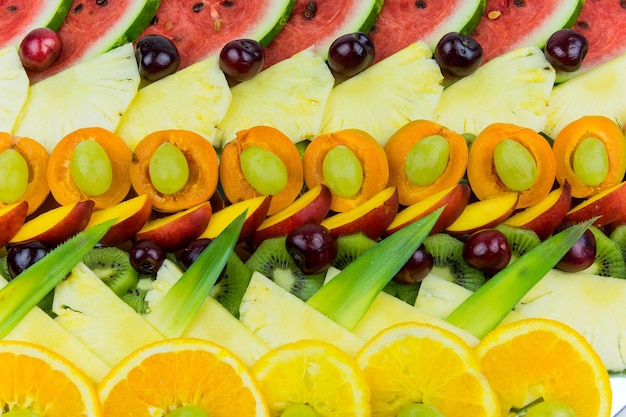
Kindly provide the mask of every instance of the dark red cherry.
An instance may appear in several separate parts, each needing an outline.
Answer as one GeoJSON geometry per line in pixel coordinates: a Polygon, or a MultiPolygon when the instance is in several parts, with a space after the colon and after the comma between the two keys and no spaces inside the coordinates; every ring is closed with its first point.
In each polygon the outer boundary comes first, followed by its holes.
{"type": "Polygon", "coordinates": [[[339,79],[346,79],[355,75],[369,67],[374,60],[375,50],[374,45],[370,37],[366,34],[362,32],[355,32],[341,36],[334,41],[329,48],[328,55],[328,64],[333,74],[339,79]]]}
{"type": "Polygon", "coordinates": [[[11,279],[17,276],[23,271],[44,257],[51,249],[51,247],[44,243],[39,241],[32,241],[13,245],[7,250],[7,265],[11,279]]]}
{"type": "Polygon", "coordinates": [[[469,36],[455,32],[451,32],[446,34],[440,39],[435,48],[434,57],[444,75],[456,77],[464,77],[474,72],[481,64],[483,57],[483,51],[481,46],[476,40],[469,36]]]}
{"type": "Polygon", "coordinates": [[[432,269],[434,264],[434,260],[431,254],[427,250],[423,244],[419,247],[400,270],[393,278],[394,281],[401,284],[413,284],[421,281],[429,274],[432,269]]]}
{"type": "Polygon", "coordinates": [[[495,274],[507,266],[511,260],[512,252],[507,238],[503,233],[495,229],[483,229],[470,235],[465,242],[463,248],[463,258],[468,265],[489,274],[495,274]]]}
{"type": "Polygon", "coordinates": [[[338,247],[336,239],[327,228],[315,223],[308,223],[297,228],[288,234],[286,241],[286,249],[300,269],[306,274],[315,274],[327,270],[336,258],[338,247]]]}
{"type": "Polygon", "coordinates": [[[567,72],[572,72],[579,69],[588,51],[588,42],[584,35],[571,29],[561,29],[550,36],[544,48],[544,54],[546,58],[552,65],[555,69],[567,72]]]}
{"type": "Polygon", "coordinates": [[[220,67],[226,76],[237,82],[241,82],[250,79],[260,72],[264,64],[264,52],[263,48],[258,41],[250,39],[238,39],[228,42],[222,49],[219,56],[219,63],[220,67]]]}
{"type": "Polygon", "coordinates": [[[139,67],[139,72],[142,78],[149,81],[156,81],[175,72],[180,65],[180,56],[176,47],[172,41],[166,37],[161,35],[154,34],[144,36],[137,41],[135,50],[135,54],[139,67]]]}
{"type": "Polygon", "coordinates": [[[148,239],[142,239],[133,243],[130,249],[129,254],[130,263],[139,273],[147,275],[156,275],[158,270],[166,259],[166,252],[160,245],[153,241],[148,239]]]}
{"type": "Polygon", "coordinates": [[[51,67],[57,60],[61,54],[62,50],[62,42],[57,33],[49,28],[37,28],[27,34],[20,44],[19,49],[19,56],[24,67],[29,70],[37,72],[45,70],[51,67]]]}
{"type": "Polygon", "coordinates": [[[200,238],[193,241],[183,249],[180,253],[178,257],[179,262],[184,270],[187,270],[195,261],[212,241],[212,239],[208,238],[200,238]]]}
{"type": "MultiPolygon", "coordinates": [[[[591,230],[587,229],[571,248],[556,265],[555,268],[566,272],[578,272],[586,269],[592,265],[595,261],[596,255],[596,239],[591,230]]],[[[562,225],[556,228],[555,233],[563,230],[568,225],[562,225]]]]}

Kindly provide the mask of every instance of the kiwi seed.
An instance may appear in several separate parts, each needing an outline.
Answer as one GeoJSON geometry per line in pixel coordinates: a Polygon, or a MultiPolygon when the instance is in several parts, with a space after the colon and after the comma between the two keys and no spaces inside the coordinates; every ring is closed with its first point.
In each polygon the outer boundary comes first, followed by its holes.
{"type": "Polygon", "coordinates": [[[226,308],[234,317],[239,318],[239,309],[245,292],[249,284],[253,271],[244,264],[237,254],[232,253],[227,262],[224,272],[219,280],[212,289],[210,294],[226,308]]]}
{"type": "Polygon", "coordinates": [[[121,298],[129,289],[134,287],[138,281],[138,273],[131,265],[128,253],[116,247],[97,247],[88,252],[83,259],[83,263],[90,269],[110,288],[121,298]]]}

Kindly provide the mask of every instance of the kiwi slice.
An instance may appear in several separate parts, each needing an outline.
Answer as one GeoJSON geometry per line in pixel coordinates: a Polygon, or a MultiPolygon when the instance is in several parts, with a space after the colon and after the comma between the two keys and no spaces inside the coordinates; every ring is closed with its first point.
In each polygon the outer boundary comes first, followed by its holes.
{"type": "Polygon", "coordinates": [[[456,238],[445,233],[437,233],[426,238],[423,243],[426,248],[433,257],[433,268],[432,273],[442,278],[454,282],[471,291],[478,289],[485,281],[485,275],[480,271],[467,265],[464,260],[462,255],[463,247],[463,242],[456,238]]]}
{"type": "Polygon", "coordinates": [[[138,273],[131,265],[128,253],[116,247],[96,247],[89,252],[83,259],[83,263],[90,269],[112,290],[121,298],[130,289],[136,285],[138,281],[138,273]]]}
{"type": "Polygon", "coordinates": [[[343,235],[338,237],[337,240],[338,251],[335,260],[332,265],[334,267],[341,270],[345,268],[349,264],[356,259],[363,253],[372,247],[376,245],[377,242],[363,233],[354,233],[356,234],[343,235]]]}
{"type": "Polygon", "coordinates": [[[626,224],[620,224],[614,228],[611,232],[610,236],[609,236],[612,241],[615,242],[620,249],[622,253],[622,257],[626,260],[626,224]]]}
{"type": "Polygon", "coordinates": [[[1,276],[6,280],[8,281],[12,278],[10,278],[10,273],[8,268],[8,264],[7,257],[5,256],[1,258],[0,259],[0,276],[1,276]]]}
{"type": "Polygon", "coordinates": [[[150,275],[142,275],[138,277],[137,283],[126,291],[120,298],[138,313],[143,314],[147,313],[148,303],[144,300],[147,293],[152,287],[155,277],[150,275]]]}
{"type": "Polygon", "coordinates": [[[286,236],[267,239],[262,242],[245,264],[249,268],[253,271],[258,271],[275,282],[281,287],[305,301],[309,299],[323,284],[325,276],[325,272],[313,275],[306,275],[298,268],[293,259],[287,251],[285,246],[286,236]]]}
{"type": "Polygon", "coordinates": [[[511,249],[512,256],[511,261],[512,261],[522,256],[527,252],[541,243],[541,240],[537,234],[532,230],[526,229],[505,224],[500,224],[494,227],[505,235],[511,249]]]}
{"type": "Polygon", "coordinates": [[[621,249],[619,245],[601,230],[592,225],[589,229],[594,235],[596,242],[596,257],[594,263],[586,270],[602,276],[626,279],[626,263],[621,249]]]}
{"type": "Polygon", "coordinates": [[[224,272],[212,289],[210,294],[226,308],[234,317],[239,318],[239,309],[245,292],[249,284],[253,271],[247,267],[237,254],[233,252],[227,262],[224,272]]]}

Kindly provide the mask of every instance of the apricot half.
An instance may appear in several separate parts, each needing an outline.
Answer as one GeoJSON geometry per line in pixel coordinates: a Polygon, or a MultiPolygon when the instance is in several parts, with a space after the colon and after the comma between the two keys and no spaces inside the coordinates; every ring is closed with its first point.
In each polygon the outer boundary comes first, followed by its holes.
{"type": "Polygon", "coordinates": [[[47,179],[53,196],[59,204],[66,205],[81,201],[89,200],[93,201],[95,210],[113,206],[122,201],[127,195],[131,186],[128,168],[132,157],[130,149],[124,140],[112,132],[100,127],[90,127],[76,129],[62,138],[51,153],[47,171],[47,179]]]}
{"type": "Polygon", "coordinates": [[[308,188],[313,188],[321,184],[327,185],[331,192],[331,210],[337,212],[345,212],[353,209],[365,202],[386,188],[389,178],[389,169],[387,157],[383,148],[376,139],[366,132],[358,129],[346,129],[337,132],[321,135],[313,139],[304,152],[303,157],[304,179],[308,188]]]}
{"type": "Polygon", "coordinates": [[[289,138],[276,128],[265,126],[256,126],[237,133],[236,138],[224,146],[221,153],[219,170],[221,185],[227,200],[233,204],[263,195],[272,195],[268,212],[269,216],[288,206],[296,199],[302,190],[303,184],[303,173],[302,162],[297,147],[289,138]]]}
{"type": "Polygon", "coordinates": [[[6,159],[11,160],[22,169],[15,169],[14,164],[4,161],[0,168],[0,188],[2,192],[0,196],[0,209],[25,200],[28,204],[27,215],[31,214],[37,210],[47,198],[50,192],[46,175],[49,159],[49,155],[45,147],[35,140],[30,138],[17,136],[4,132],[0,132],[0,159],[6,159]],[[19,190],[12,189],[17,181],[19,190]],[[5,167],[9,172],[3,172],[5,167]]]}
{"type": "Polygon", "coordinates": [[[138,195],[148,194],[154,209],[161,212],[172,213],[191,208],[209,200],[217,188],[218,176],[218,160],[216,152],[211,143],[200,135],[192,131],[171,129],[153,132],[144,137],[135,147],[130,168],[130,178],[133,188],[138,195]]]}

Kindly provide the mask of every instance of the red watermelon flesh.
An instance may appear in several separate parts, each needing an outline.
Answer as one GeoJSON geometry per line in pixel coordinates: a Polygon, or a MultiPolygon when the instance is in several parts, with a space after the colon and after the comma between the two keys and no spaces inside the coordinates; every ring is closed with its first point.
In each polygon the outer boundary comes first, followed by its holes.
{"type": "Polygon", "coordinates": [[[62,54],[54,65],[46,71],[29,73],[31,84],[51,76],[85,59],[101,54],[114,47],[131,41],[148,25],[158,5],[158,0],[124,0],[117,1],[95,0],[74,0],[64,22],[57,32],[63,44],[62,54]],[[124,16],[126,11],[142,5],[146,4],[142,15],[136,18],[133,16],[132,28],[126,25],[115,26],[120,22],[120,16],[124,16]]]}
{"type": "Polygon", "coordinates": [[[265,37],[274,37],[276,32],[281,28],[293,7],[293,2],[282,0],[211,0],[207,1],[189,0],[162,0],[161,4],[151,25],[146,29],[142,35],[159,34],[167,37],[174,42],[180,54],[181,62],[179,69],[184,68],[209,56],[219,53],[224,45],[229,41],[240,38],[251,38],[263,43],[269,42],[265,37]],[[284,18],[279,14],[286,13],[284,18]],[[271,29],[269,34],[267,28],[271,29]]]}
{"type": "Polygon", "coordinates": [[[588,52],[579,70],[573,73],[559,74],[556,79],[561,79],[561,74],[564,78],[568,78],[588,70],[602,63],[626,53],[626,0],[586,0],[576,23],[572,28],[587,37],[589,45],[588,52]]]}
{"type": "Polygon", "coordinates": [[[68,11],[69,5],[67,1],[33,0],[6,0],[0,2],[0,49],[12,45],[18,45],[26,34],[32,30],[41,26],[47,26],[56,31],[59,25],[62,21],[63,17],[68,11]]]}
{"type": "Polygon", "coordinates": [[[347,1],[327,0],[297,0],[289,19],[281,31],[265,49],[265,67],[268,67],[293,55],[309,47],[314,46],[315,50],[323,56],[326,56],[330,45],[339,36],[359,30],[369,31],[380,11],[381,2],[377,0],[371,9],[372,2],[360,0],[347,1]],[[349,18],[359,14],[363,19],[356,21],[349,18]],[[369,10],[361,9],[363,6],[369,10]]]}
{"type": "Polygon", "coordinates": [[[469,33],[475,26],[485,5],[480,1],[464,0],[385,0],[380,15],[370,33],[375,46],[375,63],[393,54],[417,41],[425,41],[433,49],[440,38],[448,32],[453,31],[469,33]]]}

